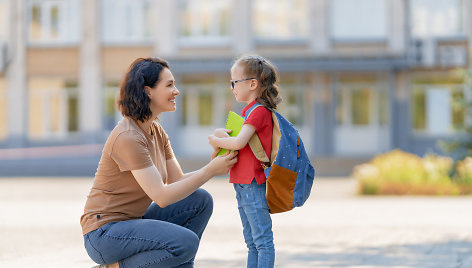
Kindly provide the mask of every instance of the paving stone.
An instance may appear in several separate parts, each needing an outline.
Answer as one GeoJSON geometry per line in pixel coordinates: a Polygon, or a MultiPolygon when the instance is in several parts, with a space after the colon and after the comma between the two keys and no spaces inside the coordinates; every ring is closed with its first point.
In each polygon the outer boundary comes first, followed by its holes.
{"type": "MultiPolygon", "coordinates": [[[[356,182],[347,178],[321,178],[316,181],[312,195],[304,206],[287,213],[273,215],[276,252],[276,267],[298,268],[311,267],[343,267],[358,268],[381,267],[472,268],[472,197],[360,197],[355,195],[356,182]]],[[[79,221],[92,179],[88,178],[0,178],[0,267],[90,267],[94,265],[84,250],[79,221]]],[[[242,230],[232,187],[223,177],[211,180],[205,187],[214,197],[214,212],[200,245],[195,267],[208,268],[245,267],[246,249],[242,236],[242,230]]]]}

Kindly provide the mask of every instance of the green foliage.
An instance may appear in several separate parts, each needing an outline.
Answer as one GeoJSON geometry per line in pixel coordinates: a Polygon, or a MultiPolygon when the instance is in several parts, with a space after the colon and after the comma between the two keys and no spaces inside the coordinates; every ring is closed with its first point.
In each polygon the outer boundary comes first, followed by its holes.
{"type": "Polygon", "coordinates": [[[430,154],[422,158],[415,155],[398,150],[395,150],[388,153],[377,156],[368,163],[356,166],[352,175],[359,181],[359,193],[367,195],[381,194],[390,195],[447,195],[472,194],[472,158],[468,158],[458,164],[458,169],[457,176],[453,181],[449,175],[453,166],[453,162],[452,158],[430,154]]]}
{"type": "Polygon", "coordinates": [[[439,147],[443,149],[443,151],[454,156],[456,159],[460,160],[464,159],[469,156],[472,156],[472,124],[468,123],[467,120],[472,120],[472,102],[470,98],[472,95],[472,67],[467,70],[467,69],[456,71],[459,75],[464,77],[464,94],[457,96],[452,100],[453,102],[452,106],[455,111],[464,111],[464,116],[465,120],[464,124],[454,126],[458,133],[464,133],[461,135],[457,135],[457,137],[451,140],[444,141],[439,141],[439,147]]]}
{"type": "Polygon", "coordinates": [[[457,162],[456,171],[457,169],[457,171],[454,177],[455,182],[461,185],[468,186],[472,186],[472,157],[466,157],[465,159],[457,162]]]}

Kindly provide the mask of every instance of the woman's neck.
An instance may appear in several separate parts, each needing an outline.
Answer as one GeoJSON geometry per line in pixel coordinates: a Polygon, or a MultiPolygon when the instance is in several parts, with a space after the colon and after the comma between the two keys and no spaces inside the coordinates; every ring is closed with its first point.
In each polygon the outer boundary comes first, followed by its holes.
{"type": "Polygon", "coordinates": [[[151,129],[152,124],[154,120],[152,119],[155,117],[151,117],[151,118],[144,122],[138,121],[137,122],[140,128],[144,131],[150,135],[152,134],[151,129]]]}

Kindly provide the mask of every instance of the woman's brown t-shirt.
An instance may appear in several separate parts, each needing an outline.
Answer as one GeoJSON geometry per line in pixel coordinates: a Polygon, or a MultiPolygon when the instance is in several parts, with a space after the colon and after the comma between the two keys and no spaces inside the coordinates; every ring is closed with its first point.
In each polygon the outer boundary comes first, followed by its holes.
{"type": "Polygon", "coordinates": [[[88,196],[80,222],[84,234],[97,229],[110,222],[140,219],[144,214],[152,201],[145,193],[132,175],[131,170],[139,170],[155,164],[165,183],[167,178],[166,160],[174,158],[174,154],[167,135],[162,127],[154,121],[151,128],[151,135],[141,129],[134,119],[124,117],[112,131],[105,144],[95,177],[94,183],[88,196]]]}

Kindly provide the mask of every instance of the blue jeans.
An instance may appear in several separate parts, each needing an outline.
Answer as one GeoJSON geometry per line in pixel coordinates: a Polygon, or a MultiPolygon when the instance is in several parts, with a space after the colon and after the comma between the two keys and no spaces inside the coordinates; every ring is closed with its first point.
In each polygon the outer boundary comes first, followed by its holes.
{"type": "Polygon", "coordinates": [[[188,197],[178,202],[163,208],[154,203],[151,204],[142,219],[114,222],[106,224],[98,229],[84,235],[85,247],[92,260],[100,264],[111,264],[119,261],[119,266],[132,268],[145,267],[193,267],[193,262],[198,249],[200,239],[212,213],[213,207],[213,201],[211,195],[203,189],[198,189],[188,197]]]}
{"type": "Polygon", "coordinates": [[[258,185],[254,179],[252,184],[234,184],[240,217],[242,222],[244,239],[248,249],[247,268],[259,268],[274,267],[275,253],[273,241],[272,222],[266,198],[266,185],[265,183],[258,185]]]}

